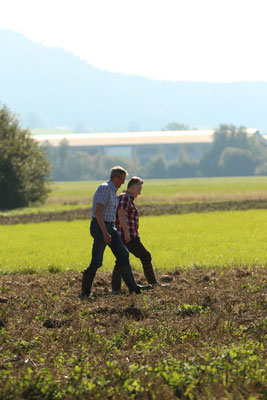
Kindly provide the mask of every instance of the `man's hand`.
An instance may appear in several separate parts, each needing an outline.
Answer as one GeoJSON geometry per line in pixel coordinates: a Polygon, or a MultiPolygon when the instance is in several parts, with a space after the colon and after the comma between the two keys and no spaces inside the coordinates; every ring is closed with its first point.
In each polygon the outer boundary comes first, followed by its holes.
{"type": "Polygon", "coordinates": [[[122,209],[119,209],[118,212],[119,220],[123,230],[124,234],[124,241],[127,243],[131,241],[131,238],[129,234],[127,221],[128,219],[126,210],[122,209]]]}
{"type": "Polygon", "coordinates": [[[96,204],[95,217],[96,219],[100,228],[101,229],[103,234],[104,240],[106,244],[110,244],[112,240],[112,238],[110,234],[108,232],[105,224],[103,219],[102,212],[104,208],[104,205],[103,205],[99,203],[96,204]]]}
{"type": "Polygon", "coordinates": [[[111,235],[107,232],[105,233],[103,233],[105,243],[108,244],[110,244],[112,239],[111,235]]]}
{"type": "Polygon", "coordinates": [[[126,243],[127,243],[131,241],[131,238],[129,234],[124,234],[124,239],[126,243]]]}

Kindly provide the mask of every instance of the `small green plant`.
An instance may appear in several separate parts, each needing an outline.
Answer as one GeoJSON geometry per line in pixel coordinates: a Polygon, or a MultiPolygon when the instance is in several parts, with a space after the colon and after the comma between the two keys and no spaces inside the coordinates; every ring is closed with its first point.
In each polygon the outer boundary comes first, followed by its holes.
{"type": "Polygon", "coordinates": [[[15,343],[15,348],[16,346],[18,350],[23,352],[28,353],[37,346],[41,344],[40,343],[38,336],[31,341],[27,341],[25,340],[19,341],[16,345],[15,343]]]}
{"type": "Polygon", "coordinates": [[[191,316],[196,314],[200,314],[204,312],[204,308],[196,303],[192,303],[194,304],[182,304],[178,309],[178,314],[182,316],[191,316]]]}
{"type": "Polygon", "coordinates": [[[49,265],[48,268],[48,272],[51,273],[55,273],[55,274],[60,272],[61,270],[60,266],[53,265],[49,265]]]}

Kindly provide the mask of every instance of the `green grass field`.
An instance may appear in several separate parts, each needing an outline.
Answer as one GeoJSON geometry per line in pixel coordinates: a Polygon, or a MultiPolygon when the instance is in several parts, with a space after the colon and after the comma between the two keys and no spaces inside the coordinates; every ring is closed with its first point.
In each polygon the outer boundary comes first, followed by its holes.
{"type": "MultiPolygon", "coordinates": [[[[197,266],[211,267],[225,266],[267,265],[267,210],[251,210],[249,211],[219,212],[200,214],[168,215],[140,218],[140,234],[143,242],[152,254],[155,268],[162,271],[197,266]]],[[[80,271],[85,268],[90,260],[92,241],[89,231],[89,221],[75,221],[71,222],[50,222],[34,224],[6,226],[0,225],[1,256],[0,269],[2,273],[10,273],[26,271],[31,272],[66,270],[80,271]]],[[[105,253],[103,271],[111,271],[114,263],[114,257],[108,248],[105,253]]],[[[140,262],[131,256],[133,268],[140,268],[140,262]]]]}
{"type": "MultiPolygon", "coordinates": [[[[168,278],[169,288],[156,287],[139,295],[111,294],[110,275],[115,261],[110,249],[105,250],[104,263],[94,282],[93,293],[88,302],[80,299],[81,271],[90,263],[92,242],[89,230],[89,220],[83,220],[6,225],[0,225],[1,256],[0,261],[0,390],[3,399],[117,399],[188,399],[192,400],[223,399],[264,400],[266,396],[266,357],[264,349],[266,326],[266,300],[265,296],[267,257],[267,210],[227,211],[173,215],[145,216],[140,218],[140,234],[143,242],[152,254],[156,275],[161,283],[168,278]]],[[[168,202],[265,198],[267,178],[218,179],[151,181],[145,182],[144,191],[138,202],[168,202]]],[[[30,213],[89,206],[95,189],[99,182],[57,183],[44,207],[25,210],[30,213]]],[[[133,269],[142,271],[140,261],[130,256],[133,269]]]]}
{"type": "MultiPolygon", "coordinates": [[[[137,204],[164,203],[202,201],[238,200],[255,199],[267,199],[267,177],[233,177],[229,178],[205,178],[150,180],[146,180],[143,186],[142,194],[137,200],[137,204]]],[[[32,207],[16,210],[6,213],[7,215],[31,213],[60,211],[68,209],[87,207],[91,206],[94,193],[101,181],[82,181],[80,182],[56,182],[51,185],[52,190],[45,204],[38,207],[32,207]]],[[[126,188],[125,184],[118,193],[126,188]]]]}

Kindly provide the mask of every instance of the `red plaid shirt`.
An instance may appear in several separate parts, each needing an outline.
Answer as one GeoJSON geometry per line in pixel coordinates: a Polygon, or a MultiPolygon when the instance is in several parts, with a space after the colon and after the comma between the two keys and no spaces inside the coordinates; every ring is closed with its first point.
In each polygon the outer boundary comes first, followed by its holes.
{"type": "Polygon", "coordinates": [[[138,237],[139,237],[138,231],[139,223],[139,213],[133,201],[134,199],[132,195],[126,191],[123,191],[118,197],[118,203],[116,215],[116,226],[122,237],[124,240],[124,233],[118,217],[118,210],[122,209],[126,211],[126,216],[129,233],[131,238],[138,237]]]}

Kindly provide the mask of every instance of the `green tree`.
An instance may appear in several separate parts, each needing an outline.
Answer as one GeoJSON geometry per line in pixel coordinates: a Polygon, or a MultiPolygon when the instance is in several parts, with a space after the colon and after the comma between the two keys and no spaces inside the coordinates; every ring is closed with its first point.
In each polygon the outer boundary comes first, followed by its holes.
{"type": "Polygon", "coordinates": [[[262,175],[267,176],[267,162],[265,162],[261,164],[256,167],[255,172],[256,175],[262,175]]]}
{"type": "Polygon", "coordinates": [[[165,158],[162,154],[159,154],[151,159],[146,165],[144,168],[144,177],[149,178],[166,178],[168,175],[168,169],[167,164],[165,158]]]}
{"type": "MultiPolygon", "coordinates": [[[[256,135],[252,136],[248,135],[245,127],[238,127],[231,125],[223,124],[216,130],[214,134],[214,138],[213,142],[211,146],[204,154],[200,160],[199,165],[200,170],[202,176],[220,176],[224,174],[222,166],[222,160],[220,165],[219,165],[222,153],[225,148],[236,148],[250,151],[256,165],[262,162],[263,155],[264,150],[258,139],[256,135]]],[[[229,157],[230,160],[230,154],[229,157]]]]}
{"type": "Polygon", "coordinates": [[[189,159],[182,161],[178,159],[169,163],[168,168],[168,177],[171,178],[185,178],[198,176],[198,162],[195,160],[189,160],[189,159]]]}
{"type": "Polygon", "coordinates": [[[174,122],[170,122],[161,130],[163,131],[167,131],[171,130],[176,131],[194,129],[187,125],[186,125],[182,123],[174,122]]]}
{"type": "Polygon", "coordinates": [[[254,174],[255,162],[251,151],[243,149],[230,147],[226,147],[221,154],[219,161],[219,166],[221,169],[223,176],[249,176],[254,174]]]}
{"type": "Polygon", "coordinates": [[[176,160],[172,161],[168,164],[168,177],[173,178],[182,178],[193,177],[197,176],[198,172],[197,170],[198,168],[198,161],[194,160],[191,160],[188,156],[188,155],[184,146],[181,146],[179,150],[178,156],[176,160]]]}
{"type": "Polygon", "coordinates": [[[72,174],[71,167],[70,169],[69,164],[70,152],[68,142],[66,139],[62,139],[58,147],[53,147],[55,146],[50,145],[49,141],[45,142],[41,147],[45,152],[49,161],[52,166],[51,172],[53,180],[59,181],[60,180],[64,181],[67,180],[72,180],[67,178],[68,174],[72,174]]]}
{"type": "Polygon", "coordinates": [[[48,158],[52,165],[52,176],[55,181],[61,180],[64,181],[78,180],[97,179],[106,179],[111,168],[115,165],[122,165],[128,171],[130,175],[137,175],[139,171],[139,165],[135,158],[134,160],[127,159],[126,157],[105,155],[100,152],[93,154],[89,154],[87,149],[76,151],[71,149],[66,140],[61,140],[59,147],[53,147],[47,141],[43,146],[48,158]]]}
{"type": "Polygon", "coordinates": [[[0,110],[0,209],[11,209],[24,206],[27,206],[36,201],[44,201],[49,191],[47,183],[50,170],[50,165],[46,158],[45,152],[39,148],[37,142],[32,139],[28,130],[20,129],[17,117],[4,105],[0,110]]]}

